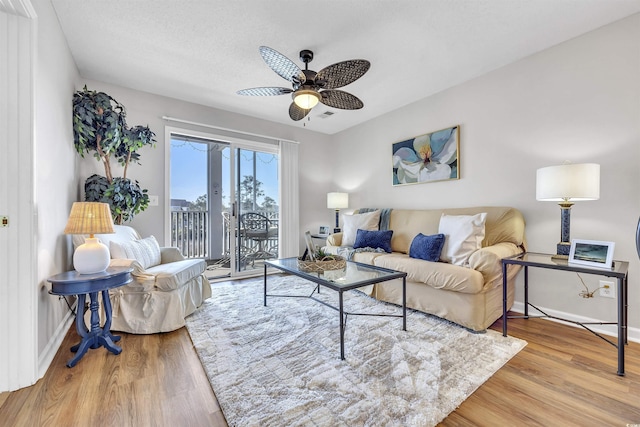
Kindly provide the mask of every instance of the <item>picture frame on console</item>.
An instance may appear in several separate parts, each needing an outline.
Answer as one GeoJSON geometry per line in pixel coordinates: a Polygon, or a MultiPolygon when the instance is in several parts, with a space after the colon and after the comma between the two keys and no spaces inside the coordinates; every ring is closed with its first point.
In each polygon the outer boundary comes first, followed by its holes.
{"type": "Polygon", "coordinates": [[[451,127],[418,136],[392,144],[392,186],[402,185],[460,179],[459,167],[460,145],[460,124],[451,127]]]}
{"type": "Polygon", "coordinates": [[[330,227],[328,226],[320,226],[319,229],[319,235],[327,235],[327,237],[330,233],[330,227]]]}
{"type": "Polygon", "coordinates": [[[613,265],[613,255],[615,247],[615,243],[613,242],[577,239],[572,239],[571,244],[568,262],[572,264],[577,264],[600,268],[610,269],[613,265]]]}

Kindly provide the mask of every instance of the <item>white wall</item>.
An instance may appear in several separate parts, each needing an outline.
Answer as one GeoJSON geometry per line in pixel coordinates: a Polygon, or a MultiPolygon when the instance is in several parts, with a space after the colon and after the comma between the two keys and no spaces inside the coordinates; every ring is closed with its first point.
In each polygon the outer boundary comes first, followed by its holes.
{"type": "MultiPolygon", "coordinates": [[[[527,221],[527,235],[530,251],[554,253],[560,234],[560,210],[556,203],[538,202],[535,198],[535,169],[569,160],[574,163],[593,162],[601,164],[601,196],[599,201],[577,202],[572,210],[571,237],[616,242],[615,258],[630,261],[629,303],[629,322],[631,327],[640,328],[640,289],[636,285],[640,277],[640,267],[634,241],[640,206],[640,16],[637,14],[420,101],[334,136],[336,164],[333,179],[337,186],[351,193],[350,207],[427,208],[496,205],[513,206],[522,211],[527,221]],[[461,124],[461,180],[391,187],[391,143],[447,127],[461,124]]],[[[600,298],[586,300],[578,296],[582,286],[576,274],[531,270],[530,275],[530,298],[539,305],[575,315],[599,319],[616,320],[615,300],[600,298]]],[[[582,276],[591,289],[598,286],[596,277],[582,276]]],[[[522,301],[521,291],[516,298],[522,301]]]]}
{"type": "MultiPolygon", "coordinates": [[[[320,224],[329,222],[331,212],[326,209],[326,193],[329,188],[327,169],[331,157],[329,136],[304,129],[300,123],[295,127],[278,124],[234,113],[224,111],[95,81],[85,81],[78,85],[78,90],[86,84],[89,90],[104,91],[126,107],[128,126],[147,125],[155,132],[157,141],[156,148],[146,147],[139,151],[141,165],[130,165],[127,173],[129,178],[138,180],[142,188],[147,188],[150,195],[159,195],[159,206],[149,208],[134,218],[130,224],[144,236],[153,235],[164,240],[165,233],[164,224],[168,201],[165,197],[165,177],[168,172],[165,168],[165,126],[187,128],[203,132],[216,133],[216,130],[164,121],[161,117],[166,116],[214,126],[299,142],[300,174],[299,178],[301,214],[300,225],[302,230],[316,230],[320,224]],[[306,215],[320,210],[327,212],[327,218],[316,218],[316,215],[306,215]]],[[[81,160],[80,181],[82,187],[86,178],[94,173],[104,175],[104,169],[101,163],[86,154],[85,159],[81,160]]],[[[112,168],[120,174],[122,169],[112,161],[112,168]]],[[[300,244],[302,249],[304,243],[301,237],[300,244]]]]}
{"type": "Polygon", "coordinates": [[[38,300],[37,304],[38,326],[38,344],[39,364],[43,375],[67,331],[69,310],[65,302],[49,294],[50,284],[45,280],[52,275],[72,269],[70,238],[63,234],[72,203],[79,200],[77,156],[73,144],[71,101],[79,75],[54,11],[49,0],[33,0],[37,15],[38,39],[36,76],[35,133],[35,207],[37,218],[37,256],[38,300]]]}

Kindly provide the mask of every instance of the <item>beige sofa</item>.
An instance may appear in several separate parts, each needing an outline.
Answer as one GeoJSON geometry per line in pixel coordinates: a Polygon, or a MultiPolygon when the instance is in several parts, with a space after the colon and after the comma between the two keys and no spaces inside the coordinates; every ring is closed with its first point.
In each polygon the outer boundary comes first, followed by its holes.
{"type": "MultiPolygon", "coordinates": [[[[211,286],[205,275],[206,263],[203,259],[185,259],[178,249],[173,247],[160,247],[153,236],[142,238],[134,228],[115,224],[115,234],[104,234],[96,235],[110,250],[111,257],[110,266],[131,266],[133,280],[129,284],[109,291],[113,309],[111,330],[138,334],[147,334],[173,331],[185,325],[184,318],[195,311],[207,298],[211,297],[211,286]]],[[[84,242],[84,236],[74,235],[73,241],[75,248],[84,242]]]]}
{"type": "MultiPolygon", "coordinates": [[[[508,207],[474,207],[469,208],[422,210],[391,210],[387,217],[389,230],[394,230],[391,242],[392,253],[368,252],[348,252],[354,261],[407,272],[407,306],[411,308],[441,317],[476,331],[483,331],[502,316],[503,303],[501,259],[523,252],[525,248],[525,220],[518,210],[508,207]],[[409,257],[409,247],[417,234],[433,235],[438,233],[442,215],[473,215],[486,212],[486,220],[484,226],[485,235],[480,248],[473,252],[464,266],[443,262],[432,262],[409,257]]],[[[364,292],[380,300],[398,304],[402,302],[402,287],[392,281],[369,286],[364,292]]],[[[325,251],[335,254],[345,254],[345,247],[341,247],[343,233],[336,233],[328,237],[325,251]]],[[[519,268],[508,268],[508,308],[512,306],[514,299],[514,281],[519,268]]]]}

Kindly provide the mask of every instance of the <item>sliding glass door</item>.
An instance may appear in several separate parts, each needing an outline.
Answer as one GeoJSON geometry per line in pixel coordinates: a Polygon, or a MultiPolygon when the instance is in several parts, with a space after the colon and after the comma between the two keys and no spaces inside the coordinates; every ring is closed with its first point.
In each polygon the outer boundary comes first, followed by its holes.
{"type": "Polygon", "coordinates": [[[170,162],[170,245],[178,247],[187,258],[203,258],[208,262],[207,275],[211,278],[231,277],[252,274],[262,270],[264,260],[278,257],[279,216],[278,155],[278,146],[240,141],[224,141],[201,134],[171,133],[170,162]]]}

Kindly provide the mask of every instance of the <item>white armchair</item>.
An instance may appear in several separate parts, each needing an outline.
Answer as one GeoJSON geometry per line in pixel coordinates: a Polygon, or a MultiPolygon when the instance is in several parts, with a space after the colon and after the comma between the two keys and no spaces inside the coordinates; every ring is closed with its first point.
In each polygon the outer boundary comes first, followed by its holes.
{"type": "MultiPolygon", "coordinates": [[[[112,330],[138,334],[146,334],[173,331],[185,325],[184,318],[195,311],[211,294],[210,283],[204,274],[206,262],[200,259],[185,259],[177,248],[167,247],[160,247],[154,237],[141,238],[135,229],[128,226],[115,225],[115,234],[96,235],[100,241],[109,247],[111,255],[111,266],[129,266],[133,269],[132,276],[134,281],[124,286],[109,291],[113,308],[112,330]]],[[[84,236],[73,236],[73,242],[75,247],[83,243],[84,236]]]]}

